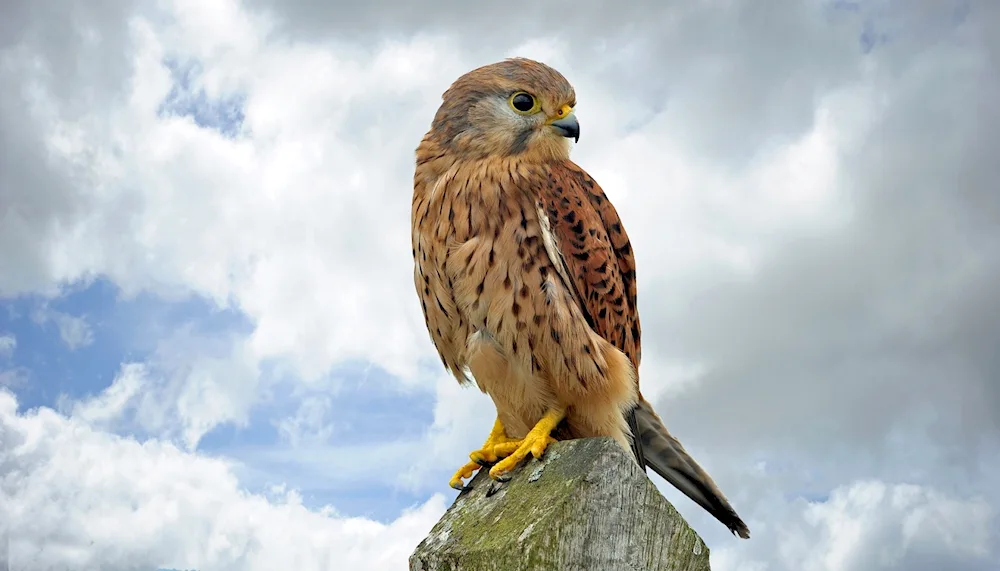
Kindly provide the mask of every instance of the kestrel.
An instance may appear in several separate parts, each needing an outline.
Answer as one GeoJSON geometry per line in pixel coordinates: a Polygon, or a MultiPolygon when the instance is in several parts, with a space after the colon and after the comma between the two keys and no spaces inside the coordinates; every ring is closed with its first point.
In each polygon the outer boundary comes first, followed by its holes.
{"type": "Polygon", "coordinates": [[[455,474],[450,483],[459,490],[480,466],[491,465],[490,476],[502,480],[528,455],[539,458],[555,439],[611,436],[645,468],[646,464],[741,537],[749,538],[749,530],[710,477],[671,434],[639,391],[637,374],[641,353],[635,265],[630,242],[616,211],[598,184],[569,158],[570,140],[579,141],[575,90],[562,74],[543,63],[516,57],[478,68],[459,77],[444,93],[430,129],[417,148],[411,217],[415,283],[428,331],[445,367],[464,385],[474,381],[496,406],[496,421],[486,441],[455,474]]]}

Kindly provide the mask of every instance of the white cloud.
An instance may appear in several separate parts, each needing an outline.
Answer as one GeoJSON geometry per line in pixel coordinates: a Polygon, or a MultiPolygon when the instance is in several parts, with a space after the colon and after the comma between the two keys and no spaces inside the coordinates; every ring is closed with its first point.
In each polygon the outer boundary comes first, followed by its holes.
{"type": "Polygon", "coordinates": [[[821,543],[800,546],[801,551],[790,562],[800,557],[807,560],[809,568],[865,568],[876,562],[879,567],[910,568],[902,565],[911,553],[947,554],[958,560],[969,558],[982,560],[996,554],[991,527],[996,516],[995,509],[983,499],[963,499],[950,497],[935,490],[912,485],[888,486],[880,482],[860,482],[849,487],[835,490],[829,502],[810,506],[804,514],[806,522],[821,529],[821,543]]]}
{"type": "MultiPolygon", "coordinates": [[[[436,361],[413,292],[409,237],[409,196],[412,148],[426,127],[443,87],[464,68],[451,43],[438,37],[384,42],[372,52],[344,46],[342,51],[304,42],[261,42],[268,21],[246,15],[238,4],[225,2],[190,10],[174,5],[178,19],[172,26],[138,17],[131,19],[133,77],[119,105],[95,122],[92,117],[40,123],[53,152],[68,163],[83,163],[94,183],[75,189],[87,199],[88,215],[50,242],[52,283],[98,274],[107,275],[128,297],[146,288],[168,298],[194,292],[245,312],[255,325],[247,337],[231,339],[229,354],[205,356],[198,346],[160,358],[136,396],[139,422],[154,434],[179,435],[189,448],[220,422],[244,423],[250,407],[260,400],[260,362],[287,362],[289,371],[304,384],[316,384],[335,363],[353,359],[373,361],[403,383],[429,382],[418,366],[422,358],[436,361]],[[244,131],[235,140],[198,126],[188,117],[158,116],[157,107],[173,87],[164,59],[195,60],[204,71],[189,88],[213,96],[237,93],[245,97],[244,131]],[[220,18],[211,15],[220,10],[239,16],[220,18]],[[413,73],[414,65],[434,73],[413,73]]],[[[48,310],[44,318],[55,320],[69,347],[81,346],[93,340],[87,322],[48,310]]]]}
{"type": "MultiPolygon", "coordinates": [[[[0,367],[0,387],[15,387],[23,385],[25,381],[24,373],[22,369],[17,368],[9,369],[5,367],[0,367]]],[[[15,336],[9,333],[4,333],[0,335],[0,363],[11,358],[17,346],[17,340],[15,336]]]]}
{"type": "Polygon", "coordinates": [[[87,346],[93,342],[93,334],[91,328],[85,318],[69,316],[64,314],[57,314],[55,318],[60,333],[60,337],[70,350],[74,350],[81,347],[87,346]]]}
{"type": "Polygon", "coordinates": [[[438,494],[389,523],[339,516],[333,509],[308,510],[294,491],[273,499],[244,491],[225,460],[185,452],[158,440],[139,442],[95,430],[78,418],[66,418],[46,408],[24,414],[16,413],[17,403],[10,393],[0,390],[0,436],[4,453],[0,458],[0,468],[6,476],[0,483],[2,518],[9,539],[10,569],[101,569],[174,568],[265,570],[290,567],[303,570],[340,568],[345,569],[395,570],[405,568],[407,557],[444,510],[444,498],[438,494]]]}
{"type": "Polygon", "coordinates": [[[332,401],[328,396],[310,395],[302,399],[294,415],[280,420],[276,424],[277,429],[293,448],[308,443],[325,443],[333,433],[333,425],[325,419],[331,409],[332,401]]]}
{"type": "Polygon", "coordinates": [[[32,320],[39,325],[44,325],[50,322],[54,322],[58,330],[61,340],[72,351],[90,345],[94,339],[93,331],[85,316],[73,316],[66,313],[54,310],[46,306],[42,306],[32,313],[32,320]]]}
{"type": "Polygon", "coordinates": [[[991,569],[1000,563],[1000,553],[996,546],[998,521],[996,508],[982,498],[957,497],[929,487],[868,480],[856,482],[836,488],[827,500],[816,502],[794,501],[779,507],[780,501],[772,509],[776,517],[761,522],[757,545],[729,545],[712,550],[712,568],[726,571],[768,569],[807,571],[925,570],[944,569],[991,569]]]}
{"type": "Polygon", "coordinates": [[[64,403],[71,408],[71,416],[93,427],[106,427],[122,419],[126,409],[134,398],[148,381],[146,365],[137,363],[124,364],[111,384],[97,395],[70,403],[64,403]]]}
{"type": "Polygon", "coordinates": [[[238,426],[246,426],[250,408],[262,398],[263,381],[258,362],[247,348],[243,335],[210,336],[193,332],[190,327],[182,327],[174,334],[162,339],[155,352],[148,362],[150,381],[143,384],[135,398],[134,421],[148,431],[161,436],[179,439],[189,450],[193,450],[204,435],[218,425],[230,422],[238,426]]]}
{"type": "Polygon", "coordinates": [[[112,383],[98,394],[73,400],[60,399],[60,410],[70,411],[75,418],[108,429],[140,429],[147,434],[179,443],[189,450],[194,450],[204,435],[220,424],[246,425],[251,407],[263,398],[264,383],[256,362],[245,348],[245,339],[239,334],[211,335],[197,332],[190,325],[182,325],[160,338],[151,356],[143,363],[124,363],[112,383]]]}
{"type": "Polygon", "coordinates": [[[17,341],[15,336],[9,333],[0,334],[0,357],[8,357],[12,355],[17,346],[17,341]]]}
{"type": "MultiPolygon", "coordinates": [[[[105,272],[128,293],[144,288],[163,291],[191,289],[224,304],[233,303],[256,323],[249,344],[253,359],[290,358],[305,381],[323,376],[334,362],[353,358],[372,359],[404,380],[415,379],[417,359],[432,354],[413,295],[408,230],[408,192],[411,164],[395,158],[408,156],[426,124],[440,89],[460,67],[448,61],[449,44],[438,40],[416,39],[408,43],[386,42],[373,55],[334,52],[317,45],[263,45],[246,30],[231,32],[231,19],[208,19],[190,23],[188,14],[177,27],[162,29],[136,21],[136,73],[130,107],[115,111],[109,133],[91,133],[109,145],[123,145],[133,150],[125,156],[103,156],[98,176],[103,180],[93,221],[79,228],[79,239],[58,244],[61,258],[76,263],[59,277],[71,278],[86,272],[105,272]],[[237,90],[246,96],[244,135],[234,140],[197,126],[188,118],[157,118],[156,108],[171,86],[162,58],[197,58],[205,72],[192,88],[225,93],[237,90]],[[434,60],[435,75],[413,75],[410,65],[434,60]],[[405,114],[383,110],[413,97],[418,106],[405,114]],[[120,233],[123,219],[133,239],[122,243],[120,233]],[[128,218],[118,217],[127,202],[128,218]]],[[[68,159],[91,150],[68,144],[63,151],[68,159]]]]}

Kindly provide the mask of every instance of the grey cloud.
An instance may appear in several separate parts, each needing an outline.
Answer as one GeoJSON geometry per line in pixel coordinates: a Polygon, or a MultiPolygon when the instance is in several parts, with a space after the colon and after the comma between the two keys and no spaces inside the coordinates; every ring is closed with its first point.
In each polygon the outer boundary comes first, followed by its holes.
{"type": "Polygon", "coordinates": [[[441,33],[460,36],[469,39],[486,48],[536,35],[571,34],[584,41],[598,39],[594,35],[631,22],[641,22],[647,7],[640,3],[613,5],[592,0],[580,2],[564,0],[533,4],[528,8],[510,3],[473,4],[459,0],[444,0],[436,2],[384,2],[374,3],[362,1],[323,2],[319,0],[293,0],[286,2],[271,0],[250,0],[246,5],[275,17],[282,32],[296,37],[335,38],[367,43],[380,37],[421,33],[441,33]]]}
{"type": "MultiPolygon", "coordinates": [[[[786,0],[762,4],[748,1],[718,3],[617,2],[549,2],[533,5],[528,12],[510,3],[425,2],[346,2],[250,0],[249,4],[275,17],[284,33],[363,42],[422,34],[444,34],[457,38],[463,50],[482,63],[492,62],[529,37],[556,38],[567,46],[570,65],[615,88],[623,105],[636,106],[643,114],[668,112],[670,129],[682,135],[694,149],[721,161],[743,163],[761,146],[789,140],[812,126],[814,102],[823,91],[857,77],[857,56],[866,15],[858,10],[836,9],[833,4],[817,11],[812,3],[786,0]]],[[[578,99],[585,106],[587,93],[581,92],[578,99]]]]}
{"type": "MultiPolygon", "coordinates": [[[[885,97],[884,113],[875,118],[862,145],[841,157],[854,219],[841,234],[788,241],[768,257],[750,283],[715,274],[692,277],[671,296],[640,299],[644,324],[647,351],[662,351],[678,357],[704,359],[713,367],[697,389],[658,404],[681,439],[723,456],[760,455],[792,461],[789,479],[793,486],[808,486],[810,470],[823,470],[828,483],[864,476],[954,484],[999,502],[1000,496],[981,469],[1000,460],[1000,296],[995,285],[1000,282],[1000,196],[997,192],[1000,165],[989,153],[997,147],[1000,116],[993,101],[1000,86],[995,67],[987,54],[995,52],[986,21],[996,22],[995,12],[974,11],[962,27],[947,34],[911,34],[873,53],[875,97],[885,97]]],[[[646,283],[646,292],[671,287],[662,283],[646,283]]]]}
{"type": "Polygon", "coordinates": [[[908,485],[889,485],[863,480],[851,486],[837,489],[826,502],[809,504],[800,500],[786,503],[778,498],[768,498],[769,509],[780,514],[780,518],[772,518],[756,539],[736,545],[720,540],[713,549],[713,568],[730,569],[729,559],[737,559],[751,569],[755,560],[764,566],[777,563],[781,569],[834,569],[844,571],[878,570],[885,571],[956,569],[976,571],[996,568],[998,552],[988,530],[989,521],[994,515],[982,500],[957,496],[934,489],[908,485]]]}
{"type": "Polygon", "coordinates": [[[15,0],[4,4],[4,17],[0,23],[0,84],[5,86],[0,95],[0,294],[14,294],[46,286],[54,272],[51,249],[54,242],[73,230],[87,211],[88,197],[75,187],[89,184],[87,171],[51,155],[44,139],[52,135],[58,121],[84,119],[96,104],[114,100],[130,72],[126,18],[132,7],[126,1],[68,5],[60,2],[15,0]]]}
{"type": "MultiPolygon", "coordinates": [[[[66,171],[67,165],[52,164],[54,160],[48,158],[35,124],[25,112],[25,101],[16,90],[4,89],[0,99],[0,222],[0,293],[17,293],[44,284],[48,275],[47,266],[49,240],[62,227],[71,225],[81,210],[82,199],[75,193],[66,171]]],[[[17,85],[21,82],[11,73],[0,72],[0,80],[6,85],[17,85]]]]}

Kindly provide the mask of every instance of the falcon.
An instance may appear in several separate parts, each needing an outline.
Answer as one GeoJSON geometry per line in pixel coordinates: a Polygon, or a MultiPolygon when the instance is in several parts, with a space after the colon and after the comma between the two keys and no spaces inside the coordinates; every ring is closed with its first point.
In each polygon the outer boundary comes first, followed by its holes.
{"type": "Polygon", "coordinates": [[[481,448],[470,453],[470,461],[457,470],[449,483],[458,490],[480,467],[489,466],[490,477],[503,481],[527,456],[541,457],[550,443],[564,439],[607,436],[618,442],[644,470],[647,465],[742,538],[749,538],[749,530],[714,482],[667,429],[637,386],[641,351],[635,264],[631,244],[616,210],[594,179],[569,159],[570,142],[580,139],[574,88],[560,72],[538,61],[513,57],[469,71],[450,84],[427,132],[416,151],[411,218],[414,281],[430,337],[443,363],[462,385],[473,383],[491,397],[497,411],[494,425],[481,448]]]}

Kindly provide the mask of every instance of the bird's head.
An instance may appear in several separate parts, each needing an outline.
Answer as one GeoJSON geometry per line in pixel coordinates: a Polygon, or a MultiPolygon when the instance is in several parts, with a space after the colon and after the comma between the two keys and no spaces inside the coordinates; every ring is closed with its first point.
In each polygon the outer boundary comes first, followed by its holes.
{"type": "Polygon", "coordinates": [[[463,156],[474,157],[519,155],[525,158],[543,161],[566,159],[569,154],[569,139],[579,140],[579,125],[574,114],[576,99],[574,89],[562,74],[547,65],[525,58],[512,58],[475,69],[459,77],[442,96],[443,101],[434,118],[431,133],[438,143],[463,156]]]}

